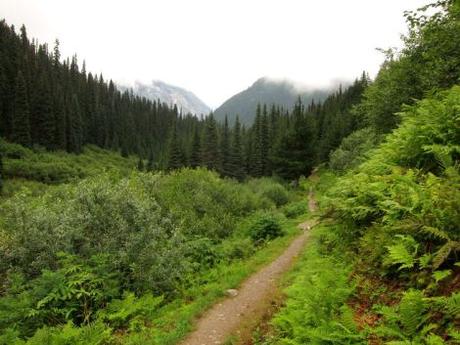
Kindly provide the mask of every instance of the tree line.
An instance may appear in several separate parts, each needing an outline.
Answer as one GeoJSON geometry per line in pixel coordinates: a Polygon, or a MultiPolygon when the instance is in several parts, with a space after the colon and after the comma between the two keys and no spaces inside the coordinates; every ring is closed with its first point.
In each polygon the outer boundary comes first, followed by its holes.
{"type": "Polygon", "coordinates": [[[241,124],[238,118],[231,125],[227,120],[219,124],[212,114],[204,118],[181,113],[176,106],[135,96],[131,90],[121,92],[112,81],[86,71],[85,63],[80,67],[76,55],[69,59],[61,59],[58,40],[51,52],[47,45],[28,38],[25,26],[21,27],[18,33],[3,20],[0,24],[0,135],[9,141],[30,147],[39,146],[51,150],[62,150],[79,154],[84,145],[91,144],[104,148],[119,151],[125,156],[132,154],[139,155],[139,168],[149,170],[172,170],[187,166],[194,167],[203,166],[217,171],[222,175],[242,180],[249,176],[257,177],[276,175],[288,179],[308,174],[313,166],[328,159],[329,153],[339,145],[342,139],[358,128],[360,124],[351,110],[361,99],[362,93],[369,83],[369,78],[365,73],[343,91],[341,87],[323,102],[304,104],[299,100],[291,110],[274,104],[257,105],[255,122],[247,127],[241,124]]]}
{"type": "Polygon", "coordinates": [[[218,123],[212,114],[205,118],[192,124],[177,119],[173,122],[169,134],[167,154],[164,169],[172,170],[187,166],[193,167],[202,166],[218,171],[221,175],[243,180],[246,176],[259,177],[276,175],[286,179],[294,179],[302,175],[308,175],[314,166],[327,160],[331,151],[339,146],[343,138],[362,126],[352,108],[360,102],[363,92],[370,83],[368,75],[364,73],[343,91],[341,86],[321,103],[303,104],[300,98],[291,110],[276,105],[258,104],[254,123],[248,127],[241,125],[238,116],[233,124],[229,124],[226,117],[223,123],[218,123]]]}

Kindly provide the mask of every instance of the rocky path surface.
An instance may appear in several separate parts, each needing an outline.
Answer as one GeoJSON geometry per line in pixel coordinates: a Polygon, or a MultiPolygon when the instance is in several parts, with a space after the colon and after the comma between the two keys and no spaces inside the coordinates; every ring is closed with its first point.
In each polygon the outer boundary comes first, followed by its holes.
{"type": "MultiPolygon", "coordinates": [[[[276,288],[277,281],[283,273],[291,267],[294,259],[300,254],[309,235],[309,230],[316,224],[314,220],[309,220],[298,225],[303,231],[277,259],[250,277],[236,290],[229,291],[230,296],[215,305],[210,309],[197,321],[196,328],[181,344],[184,345],[212,345],[223,344],[229,336],[236,333],[240,327],[264,314],[267,300],[276,288]]],[[[310,211],[316,211],[316,203],[310,191],[309,200],[309,205],[310,211]]]]}

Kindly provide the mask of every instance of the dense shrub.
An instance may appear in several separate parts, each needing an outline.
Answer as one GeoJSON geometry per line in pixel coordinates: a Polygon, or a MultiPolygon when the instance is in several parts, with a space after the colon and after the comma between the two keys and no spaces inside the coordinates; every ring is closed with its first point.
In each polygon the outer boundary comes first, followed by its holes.
{"type": "Polygon", "coordinates": [[[253,190],[253,192],[272,201],[277,207],[284,205],[288,203],[290,199],[288,190],[281,184],[270,178],[262,178],[258,179],[253,179],[248,182],[248,186],[253,190]]]}
{"type": "Polygon", "coordinates": [[[343,140],[339,148],[331,153],[329,159],[329,167],[335,171],[342,172],[355,167],[362,163],[366,158],[365,154],[375,147],[379,141],[379,137],[372,128],[366,128],[354,132],[344,139],[343,140]]]}
{"type": "MultiPolygon", "coordinates": [[[[144,328],[160,303],[167,303],[178,296],[218,263],[247,258],[256,250],[252,239],[246,232],[236,231],[242,221],[256,211],[274,208],[273,202],[268,198],[235,181],[220,179],[217,174],[203,169],[186,169],[168,174],[157,174],[133,172],[129,177],[121,177],[119,173],[107,173],[68,185],[54,186],[38,198],[25,188],[3,202],[0,211],[0,332],[5,334],[0,340],[11,339],[30,337],[28,343],[43,341],[51,344],[70,343],[82,343],[86,336],[102,322],[105,326],[101,344],[114,329],[138,330],[144,328]]],[[[262,223],[258,236],[262,241],[282,234],[278,224],[262,223]]],[[[267,179],[264,183],[277,185],[267,179]]]]}
{"type": "Polygon", "coordinates": [[[305,200],[303,201],[293,202],[288,204],[284,206],[282,210],[284,214],[287,218],[294,218],[299,216],[307,212],[308,208],[307,201],[305,200]]]}
{"type": "Polygon", "coordinates": [[[17,144],[7,142],[0,138],[0,151],[2,151],[4,156],[4,176],[11,179],[16,179],[18,178],[50,184],[56,184],[65,183],[76,180],[89,176],[94,176],[105,171],[112,170],[126,174],[135,168],[135,162],[134,158],[124,158],[117,153],[106,150],[90,145],[85,147],[82,154],[78,155],[60,151],[51,153],[39,147],[32,148],[27,148],[17,144]]]}
{"type": "Polygon", "coordinates": [[[284,233],[280,224],[280,220],[272,214],[263,212],[264,213],[258,213],[252,217],[248,225],[247,231],[249,235],[255,243],[261,243],[265,241],[270,240],[283,235],[284,233]]]}

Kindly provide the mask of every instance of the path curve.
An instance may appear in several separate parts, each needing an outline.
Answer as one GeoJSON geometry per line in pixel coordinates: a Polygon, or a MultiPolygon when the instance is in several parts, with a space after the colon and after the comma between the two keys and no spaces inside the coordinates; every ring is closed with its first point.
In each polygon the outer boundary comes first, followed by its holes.
{"type": "MultiPolygon", "coordinates": [[[[272,292],[276,289],[276,282],[284,272],[291,267],[294,259],[300,254],[309,235],[308,230],[316,224],[313,219],[298,225],[303,231],[277,259],[247,279],[238,289],[238,294],[234,297],[229,297],[211,307],[197,322],[196,328],[180,345],[214,345],[223,344],[227,338],[238,330],[239,326],[262,315],[264,311],[260,307],[270,297],[272,292]]],[[[309,207],[312,211],[316,211],[316,204],[310,191],[309,198],[309,207]]]]}

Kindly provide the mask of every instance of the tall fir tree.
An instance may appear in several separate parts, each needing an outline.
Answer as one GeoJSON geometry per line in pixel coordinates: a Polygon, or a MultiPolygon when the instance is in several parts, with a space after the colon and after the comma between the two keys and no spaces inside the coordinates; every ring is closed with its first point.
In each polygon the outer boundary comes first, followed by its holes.
{"type": "Polygon", "coordinates": [[[221,159],[222,169],[221,167],[221,172],[223,176],[231,176],[230,152],[230,130],[229,128],[227,116],[226,116],[224,121],[224,125],[222,131],[221,141],[220,145],[221,159]]]}
{"type": "Polygon", "coordinates": [[[194,131],[192,141],[191,152],[190,156],[189,163],[192,168],[200,167],[202,162],[201,157],[201,139],[199,131],[198,125],[194,125],[194,131]]]}
{"type": "Polygon", "coordinates": [[[184,156],[181,147],[177,132],[177,125],[176,121],[174,121],[171,128],[171,132],[170,137],[168,150],[167,165],[167,170],[174,170],[179,169],[184,166],[184,156]]]}
{"type": "Polygon", "coordinates": [[[251,170],[250,172],[253,177],[259,177],[263,176],[264,170],[262,152],[263,154],[263,149],[262,144],[263,146],[262,133],[262,112],[260,102],[256,109],[256,115],[254,124],[251,129],[252,135],[251,140],[252,138],[252,149],[251,170]]]}
{"type": "Polygon", "coordinates": [[[22,145],[27,146],[31,145],[29,106],[26,85],[23,74],[19,70],[16,80],[15,94],[14,111],[14,115],[12,119],[12,133],[11,137],[13,141],[22,145]]]}
{"type": "Polygon", "coordinates": [[[1,146],[0,147],[0,195],[2,194],[3,188],[3,154],[1,146]]]}
{"type": "Polygon", "coordinates": [[[212,113],[211,113],[205,121],[204,136],[202,148],[202,162],[204,166],[211,170],[220,171],[220,155],[218,143],[218,137],[217,124],[212,113]]]}
{"type": "Polygon", "coordinates": [[[55,137],[56,132],[55,127],[56,121],[54,117],[52,98],[50,87],[51,82],[45,75],[45,73],[41,73],[38,82],[38,87],[36,95],[35,106],[33,110],[34,125],[33,138],[34,141],[48,149],[54,149],[56,140],[55,137]]]}
{"type": "Polygon", "coordinates": [[[238,180],[239,181],[243,181],[245,177],[245,163],[243,157],[243,153],[241,133],[241,127],[238,115],[236,118],[232,133],[232,138],[230,151],[229,164],[229,176],[238,180]]]}
{"type": "Polygon", "coordinates": [[[69,152],[80,153],[82,149],[82,121],[79,102],[76,94],[72,95],[72,100],[68,114],[66,123],[67,127],[66,135],[67,139],[67,149],[69,152]]]}

